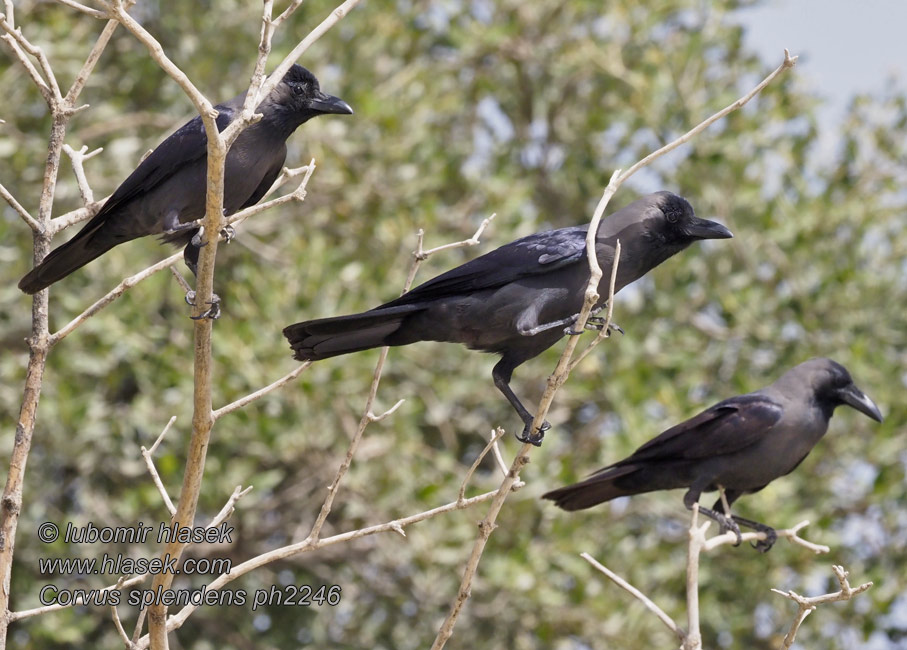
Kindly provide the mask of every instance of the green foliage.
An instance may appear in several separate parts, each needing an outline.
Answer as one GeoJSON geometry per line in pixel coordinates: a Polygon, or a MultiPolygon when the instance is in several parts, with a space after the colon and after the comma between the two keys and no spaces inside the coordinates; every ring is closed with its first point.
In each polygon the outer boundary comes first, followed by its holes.
{"type": "MultiPolygon", "coordinates": [[[[582,513],[564,514],[536,497],[621,457],[658,432],[723,397],[755,389],[809,356],[829,356],[845,364],[887,415],[882,426],[843,408],[828,435],[796,472],[739,503],[744,515],[784,527],[809,517],[808,537],[834,548],[825,558],[781,542],[765,557],[745,548],[719,550],[703,560],[702,587],[703,634],[708,647],[774,648],[794,612],[770,587],[815,592],[833,588],[830,563],[844,564],[856,579],[877,582],[856,604],[824,607],[804,625],[803,646],[846,649],[865,639],[893,643],[905,633],[885,613],[907,593],[907,521],[904,517],[907,247],[904,229],[907,108],[903,95],[854,98],[833,156],[816,160],[815,98],[802,91],[794,68],[749,105],[630,181],[614,200],[614,208],[661,187],[686,195],[701,216],[715,216],[733,229],[736,239],[699,245],[666,263],[618,299],[615,317],[628,334],[605,343],[577,369],[551,409],[553,429],[522,475],[528,485],[505,504],[450,648],[667,648],[675,641],[642,607],[590,569],[577,555],[586,550],[638,586],[678,620],[683,619],[686,515],[678,493],[647,495],[582,513]]],[[[627,166],[730,102],[781,61],[761,61],[745,48],[733,11],[739,4],[688,1],[438,2],[364,3],[319,41],[301,61],[357,110],[354,117],[321,117],[292,136],[288,164],[318,161],[306,202],[256,216],[218,256],[216,286],[225,310],[214,331],[216,407],[263,386],[294,368],[280,329],[298,320],[366,309],[399,294],[419,229],[425,228],[427,248],[468,237],[487,214],[499,214],[478,248],[442,252],[425,263],[417,282],[529,232],[585,222],[614,168],[627,166]]],[[[175,500],[181,479],[192,408],[192,327],[177,283],[162,273],[141,284],[67,338],[49,357],[25,491],[12,587],[15,610],[38,606],[38,557],[101,555],[108,547],[43,546],[33,533],[41,521],[128,525],[167,517],[139,454],[175,414],[178,422],[156,453],[156,465],[175,500]]],[[[178,633],[182,647],[425,648],[450,608],[483,506],[419,523],[400,535],[372,536],[269,566],[230,585],[250,592],[276,584],[340,584],[344,593],[339,607],[202,608],[178,633]]],[[[307,534],[362,410],[377,352],[316,363],[293,384],[218,422],[211,440],[198,522],[216,513],[237,484],[256,486],[232,515],[238,537],[228,548],[192,548],[191,554],[244,560],[307,534]]],[[[455,500],[463,476],[495,424],[513,431],[520,425],[489,379],[493,360],[452,345],[425,343],[391,351],[376,412],[406,398],[396,415],[370,428],[336,501],[324,535],[391,520],[455,500]]],[[[191,104],[122,29],[114,36],[82,98],[92,106],[74,120],[67,143],[106,149],[86,167],[97,197],[114,189],[145,151],[191,114],[191,104]]],[[[244,90],[258,39],[258,6],[226,0],[165,4],[140,0],[133,11],[200,88],[219,101],[244,90]]],[[[6,101],[0,133],[0,180],[31,211],[37,208],[49,122],[42,102],[19,65],[7,58],[0,79],[6,101]]],[[[29,232],[5,204],[0,223],[0,407],[11,442],[25,368],[30,303],[14,286],[31,265],[29,232]]],[[[168,253],[151,240],[119,247],[51,289],[51,328],[59,328],[122,279],[168,253]]],[[[39,3],[16,11],[24,32],[43,47],[64,83],[74,76],[102,24],[61,6],[39,3]]],[[[20,647],[120,646],[105,610],[80,607],[13,624],[11,639],[20,647]]],[[[274,58],[285,53],[333,7],[328,1],[312,0],[277,35],[274,58]]],[[[562,346],[519,368],[513,387],[530,404],[539,397],[562,346]]],[[[79,193],[64,161],[54,215],[79,207],[79,193]]],[[[497,487],[500,475],[488,459],[474,477],[469,495],[497,487]]],[[[53,577],[69,588],[109,585],[114,576],[53,577]]],[[[158,553],[153,545],[114,549],[141,558],[158,553]]],[[[177,580],[179,589],[204,583],[196,577],[177,580]]],[[[129,630],[135,611],[120,607],[129,630]]],[[[508,434],[505,457],[518,447],[508,434]]]]}

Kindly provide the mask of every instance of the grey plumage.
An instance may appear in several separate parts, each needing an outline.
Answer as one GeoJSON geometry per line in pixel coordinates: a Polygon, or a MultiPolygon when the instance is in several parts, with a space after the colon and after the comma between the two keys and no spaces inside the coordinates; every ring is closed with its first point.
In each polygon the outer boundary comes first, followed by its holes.
{"type": "MultiPolygon", "coordinates": [[[[472,349],[500,354],[501,359],[492,372],[495,384],[518,413],[525,427],[519,439],[538,444],[548,426],[546,422],[538,432],[530,432],[533,417],[508,386],[514,369],[556,343],[576,317],[582,305],[589,274],[585,251],[586,225],[537,233],[510,243],[428,281],[400,297],[364,313],[302,322],[283,329],[298,360],[320,359],[382,346],[397,346],[425,340],[461,343],[472,349]]],[[[622,250],[615,288],[616,292],[698,239],[732,237],[725,226],[696,217],[688,201],[665,190],[643,197],[602,220],[596,239],[596,256],[605,273],[599,291],[603,301],[607,298],[609,278],[616,242],[619,238],[622,250]]]]}
{"type": "MultiPolygon", "coordinates": [[[[25,293],[34,294],[75,271],[117,245],[143,236],[161,234],[164,241],[187,246],[184,257],[193,272],[199,249],[190,243],[198,228],[182,226],[204,216],[207,175],[207,139],[201,117],[195,117],[163,141],[115,191],[100,210],[76,236],[50,253],[40,264],[22,278],[18,286],[25,293]]],[[[286,157],[286,140],[298,126],[315,116],[327,113],[352,114],[352,109],[340,99],[321,92],[317,79],[302,66],[294,65],[275,88],[256,108],[263,118],[243,131],[228,152],[225,166],[224,213],[230,214],[258,202],[278,177],[286,157]]],[[[238,116],[246,96],[242,94],[216,107],[218,129],[223,130],[238,116]]]]}
{"type": "MultiPolygon", "coordinates": [[[[588,508],[618,497],[666,489],[687,488],[684,503],[690,510],[704,492],[723,488],[729,505],[742,495],[759,491],[775,479],[791,472],[798,466],[827,431],[829,421],[836,407],[845,404],[880,422],[882,417],[877,406],[857,387],[846,369],[830,359],[818,358],[799,364],[764,389],[722,401],[692,418],[669,429],[642,446],[630,456],[600,470],[585,480],[544,494],[543,498],[552,500],[561,508],[572,511],[588,508]]],[[[765,532],[768,538],[755,546],[764,552],[772,546],[775,534],[771,527],[725,513],[720,498],[711,509],[700,507],[700,511],[739,535],[739,524],[765,532]]]]}

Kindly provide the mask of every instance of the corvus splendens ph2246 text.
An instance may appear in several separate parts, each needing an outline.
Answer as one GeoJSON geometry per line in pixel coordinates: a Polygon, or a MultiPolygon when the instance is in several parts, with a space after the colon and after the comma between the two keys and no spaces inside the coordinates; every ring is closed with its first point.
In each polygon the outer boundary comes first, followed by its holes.
{"type": "MultiPolygon", "coordinates": [[[[75,271],[117,245],[147,235],[163,234],[164,241],[186,246],[184,254],[187,264],[195,272],[199,249],[192,241],[199,228],[184,225],[205,216],[207,169],[207,139],[201,117],[195,117],[162,142],[115,191],[99,211],[74,238],[54,250],[18,283],[24,293],[34,294],[75,271]]],[[[264,117],[241,133],[228,152],[225,165],[224,208],[227,215],[258,202],[278,177],[286,157],[286,140],[298,126],[312,118],[325,113],[352,114],[352,109],[343,100],[321,92],[317,78],[300,65],[294,65],[255,110],[264,117]]],[[[242,94],[216,107],[218,129],[223,130],[239,115],[246,95],[242,94]]]]}
{"type": "MultiPolygon", "coordinates": [[[[296,323],[283,330],[298,360],[315,360],[383,346],[400,346],[423,340],[462,343],[472,349],[496,353],[502,357],[492,371],[495,386],[502,392],[525,424],[519,440],[539,444],[549,425],[545,422],[537,432],[530,431],[533,418],[508,386],[514,369],[556,343],[564,334],[564,327],[574,324],[582,305],[589,276],[585,247],[587,225],[537,233],[508,244],[430,280],[394,300],[364,313],[296,323]]],[[[670,192],[662,191],[643,197],[601,221],[596,240],[596,256],[605,273],[598,289],[602,304],[607,298],[610,273],[616,242],[619,238],[622,248],[615,288],[619,290],[697,240],[732,237],[731,233],[720,224],[696,217],[688,201],[670,192]]]]}
{"type": "MultiPolygon", "coordinates": [[[[698,501],[702,492],[724,488],[728,506],[742,495],[759,491],[775,479],[794,470],[826,432],[835,407],[845,404],[880,422],[882,417],[878,408],[854,383],[845,367],[829,359],[817,358],[800,364],[763,389],[722,401],[694,417],[667,430],[641,447],[629,457],[600,470],[584,481],[543,494],[565,510],[581,510],[619,497],[666,489],[688,488],[683,501],[689,510],[698,501]]],[[[767,538],[755,546],[764,552],[770,549],[777,536],[771,527],[726,513],[719,498],[712,510],[701,507],[699,511],[720,523],[723,531],[729,529],[740,535],[738,524],[766,533],[767,538]]]]}

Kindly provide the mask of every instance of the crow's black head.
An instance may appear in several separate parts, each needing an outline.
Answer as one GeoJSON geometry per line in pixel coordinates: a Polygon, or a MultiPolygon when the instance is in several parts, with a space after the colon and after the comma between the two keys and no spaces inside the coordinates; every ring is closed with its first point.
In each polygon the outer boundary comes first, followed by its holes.
{"type": "Polygon", "coordinates": [[[877,405],[856,386],[848,370],[843,366],[830,359],[824,358],[815,358],[798,365],[789,372],[798,375],[799,379],[812,389],[816,402],[830,414],[837,406],[848,405],[878,422],[882,422],[882,416],[877,405]]]}
{"type": "Polygon", "coordinates": [[[317,79],[309,70],[295,63],[265,101],[282,121],[291,125],[293,129],[311,118],[324,114],[352,114],[353,110],[347,103],[337,97],[322,92],[317,79]]]}
{"type": "Polygon", "coordinates": [[[661,239],[666,245],[679,245],[684,247],[695,241],[703,239],[720,239],[733,237],[732,233],[724,226],[716,222],[698,218],[689,202],[682,197],[667,191],[661,191],[651,195],[651,207],[649,211],[650,224],[649,231],[652,236],[661,239]]]}

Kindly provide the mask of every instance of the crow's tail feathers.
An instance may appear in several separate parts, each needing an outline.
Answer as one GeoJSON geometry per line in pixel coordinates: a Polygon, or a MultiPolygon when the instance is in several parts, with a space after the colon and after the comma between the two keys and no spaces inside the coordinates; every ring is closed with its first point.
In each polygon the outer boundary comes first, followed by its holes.
{"type": "Polygon", "coordinates": [[[35,294],[87,264],[114,247],[119,241],[101,242],[90,236],[85,236],[85,230],[54,250],[38,265],[23,277],[18,284],[19,289],[28,294],[35,294]]]}
{"type": "Polygon", "coordinates": [[[318,360],[353,352],[403,343],[399,337],[395,337],[407,317],[423,308],[417,305],[401,305],[396,307],[380,308],[357,314],[307,321],[288,326],[283,331],[294,352],[294,357],[298,360],[318,360]]]}
{"type": "Polygon", "coordinates": [[[630,465],[606,468],[594,474],[583,481],[544,493],[542,498],[554,501],[557,506],[565,510],[572,511],[586,509],[618,497],[631,495],[637,493],[637,491],[616,485],[615,480],[637,471],[637,467],[630,465]]]}

